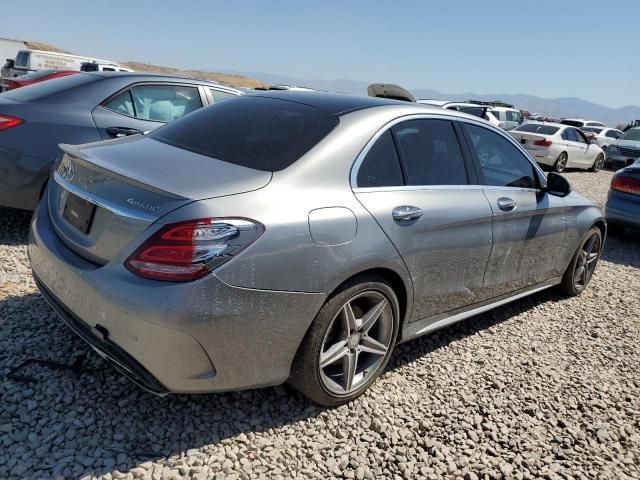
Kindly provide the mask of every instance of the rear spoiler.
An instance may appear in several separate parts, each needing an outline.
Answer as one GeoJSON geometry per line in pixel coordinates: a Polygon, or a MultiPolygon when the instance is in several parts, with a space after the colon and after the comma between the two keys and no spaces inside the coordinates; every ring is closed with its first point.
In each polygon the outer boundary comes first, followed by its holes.
{"type": "Polygon", "coordinates": [[[416,98],[409,92],[403,88],[397,85],[391,84],[376,83],[374,84],[370,84],[367,89],[368,96],[373,97],[386,98],[411,102],[416,102],[416,98]]]}

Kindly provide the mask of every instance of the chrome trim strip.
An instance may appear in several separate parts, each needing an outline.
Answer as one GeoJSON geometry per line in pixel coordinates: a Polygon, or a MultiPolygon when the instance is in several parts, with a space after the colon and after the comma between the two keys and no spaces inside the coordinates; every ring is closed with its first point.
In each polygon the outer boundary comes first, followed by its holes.
{"type": "Polygon", "coordinates": [[[77,196],[100,207],[109,211],[117,216],[135,219],[150,222],[155,222],[159,217],[148,213],[136,211],[120,206],[113,202],[99,198],[79,188],[66,180],[56,171],[55,171],[53,175],[54,180],[63,188],[77,196]]]}
{"type": "MultiPolygon", "coordinates": [[[[407,332],[405,337],[405,331],[408,327],[412,327],[414,322],[410,323],[404,325],[401,343],[418,337],[466,319],[519,299],[539,292],[552,287],[560,283],[561,279],[557,278],[543,283],[541,286],[531,288],[512,296],[507,297],[484,305],[443,318],[427,325],[414,332],[407,332]]],[[[426,322],[433,319],[433,317],[422,320],[417,320],[418,323],[426,322]]]]}
{"type": "Polygon", "coordinates": [[[374,187],[357,187],[353,188],[353,193],[367,193],[376,192],[399,191],[455,191],[464,190],[483,191],[483,185],[434,185],[420,186],[406,185],[404,186],[374,187]]]}

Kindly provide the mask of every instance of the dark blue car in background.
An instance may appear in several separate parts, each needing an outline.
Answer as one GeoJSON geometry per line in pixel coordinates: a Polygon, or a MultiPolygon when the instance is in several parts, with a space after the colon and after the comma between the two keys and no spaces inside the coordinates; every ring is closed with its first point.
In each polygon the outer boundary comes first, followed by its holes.
{"type": "Polygon", "coordinates": [[[626,227],[640,228],[640,159],[631,165],[616,172],[612,180],[607,202],[606,207],[606,215],[609,226],[609,232],[614,233],[622,233],[626,227]]]}
{"type": "Polygon", "coordinates": [[[152,74],[121,72],[81,73],[28,86],[0,94],[0,205],[32,211],[39,201],[53,164],[58,154],[58,144],[82,144],[146,132],[209,104],[240,94],[240,90],[208,81],[152,74]]]}

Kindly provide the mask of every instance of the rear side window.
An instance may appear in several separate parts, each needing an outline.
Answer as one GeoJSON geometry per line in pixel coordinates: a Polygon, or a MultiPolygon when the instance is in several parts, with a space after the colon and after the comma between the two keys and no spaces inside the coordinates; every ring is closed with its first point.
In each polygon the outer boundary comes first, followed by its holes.
{"type": "Polygon", "coordinates": [[[531,162],[510,142],[498,134],[488,129],[468,124],[466,127],[470,137],[484,177],[483,185],[527,188],[537,188],[536,176],[531,162]]]}
{"type": "Polygon", "coordinates": [[[390,130],[387,130],[383,135],[378,138],[367,154],[358,171],[357,178],[357,183],[358,187],[370,187],[403,186],[403,181],[400,163],[393,138],[390,130]]]}
{"type": "Polygon", "coordinates": [[[235,97],[237,95],[235,95],[231,93],[213,89],[210,89],[210,91],[214,101],[214,103],[217,102],[223,101],[223,100],[235,97]]]}
{"type": "Polygon", "coordinates": [[[395,130],[398,142],[406,168],[407,178],[407,183],[411,185],[463,185],[468,183],[465,163],[455,131],[451,122],[443,120],[420,119],[406,121],[396,126],[395,130]]]}
{"type": "Polygon", "coordinates": [[[2,98],[9,98],[13,100],[25,102],[34,100],[58,94],[68,90],[100,80],[101,77],[89,74],[75,74],[57,78],[12,90],[2,93],[2,98]]]}
{"type": "Polygon", "coordinates": [[[152,132],[150,137],[173,146],[234,164],[264,171],[280,171],[291,165],[324,138],[338,123],[337,117],[317,108],[294,102],[263,97],[245,96],[226,101],[201,109],[186,117],[152,132]]]}
{"type": "Polygon", "coordinates": [[[133,117],[135,116],[135,112],[133,106],[133,102],[130,90],[126,90],[126,91],[109,100],[103,104],[104,107],[109,109],[117,113],[133,117]]]}

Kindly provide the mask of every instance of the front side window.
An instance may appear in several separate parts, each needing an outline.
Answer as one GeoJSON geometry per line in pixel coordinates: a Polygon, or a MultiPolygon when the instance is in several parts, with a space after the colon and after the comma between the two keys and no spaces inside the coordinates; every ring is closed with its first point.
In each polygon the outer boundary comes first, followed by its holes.
{"type": "Polygon", "coordinates": [[[420,119],[406,121],[394,127],[398,141],[398,146],[401,151],[406,168],[407,178],[407,183],[411,185],[466,185],[468,181],[464,158],[453,125],[450,121],[442,120],[420,119]]]}
{"type": "Polygon", "coordinates": [[[135,116],[140,119],[161,122],[170,122],[202,107],[200,95],[197,87],[170,85],[142,85],[131,88],[135,112],[135,116]]]}
{"type": "Polygon", "coordinates": [[[357,187],[370,187],[403,186],[403,181],[400,163],[393,138],[390,130],[388,130],[379,137],[371,148],[360,166],[357,176],[357,187]]]}
{"type": "Polygon", "coordinates": [[[588,139],[587,141],[585,134],[580,131],[575,131],[576,139],[577,142],[580,143],[588,143],[588,139]]]}
{"type": "Polygon", "coordinates": [[[214,103],[218,102],[235,97],[237,95],[235,95],[231,93],[213,89],[210,89],[210,91],[214,101],[214,103]]]}
{"type": "Polygon", "coordinates": [[[466,125],[474,149],[484,177],[482,184],[490,186],[528,188],[537,188],[537,178],[532,164],[518,148],[500,135],[488,129],[473,125],[466,125]]]}

